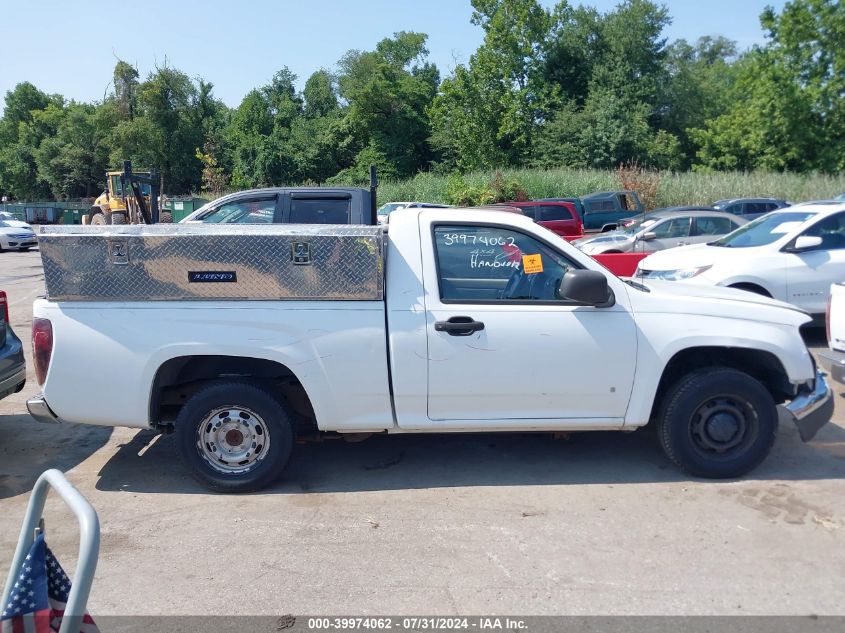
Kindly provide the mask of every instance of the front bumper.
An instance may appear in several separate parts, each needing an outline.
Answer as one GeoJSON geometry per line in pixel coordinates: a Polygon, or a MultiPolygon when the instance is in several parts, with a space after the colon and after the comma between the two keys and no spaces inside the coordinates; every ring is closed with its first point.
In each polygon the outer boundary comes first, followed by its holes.
{"type": "Polygon", "coordinates": [[[845,353],[832,350],[825,350],[819,353],[820,365],[832,376],[834,380],[840,383],[845,383],[845,353]]]}
{"type": "Polygon", "coordinates": [[[43,423],[57,423],[62,422],[50,408],[42,394],[41,394],[27,400],[26,405],[31,416],[37,421],[43,423]]]}
{"type": "Polygon", "coordinates": [[[828,385],[823,372],[818,371],[813,389],[805,388],[790,402],[782,406],[798,428],[801,439],[805,442],[812,440],[820,428],[826,424],[831,418],[834,410],[834,402],[833,393],[828,385]]]}

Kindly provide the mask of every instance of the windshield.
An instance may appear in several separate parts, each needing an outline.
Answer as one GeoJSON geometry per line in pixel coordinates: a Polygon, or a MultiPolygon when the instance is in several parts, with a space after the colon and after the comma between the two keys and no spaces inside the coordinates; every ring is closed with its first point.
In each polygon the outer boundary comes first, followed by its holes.
{"type": "Polygon", "coordinates": [[[709,245],[724,247],[752,247],[765,245],[775,242],[798,227],[815,214],[804,212],[785,212],[771,214],[763,216],[727,235],[713,242],[709,245]]]}

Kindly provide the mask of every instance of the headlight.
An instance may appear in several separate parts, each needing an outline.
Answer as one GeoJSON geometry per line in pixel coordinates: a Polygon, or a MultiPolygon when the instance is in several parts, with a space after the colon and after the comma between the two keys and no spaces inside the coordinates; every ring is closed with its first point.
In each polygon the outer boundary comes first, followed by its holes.
{"type": "MultiPolygon", "coordinates": [[[[685,280],[697,276],[710,269],[713,265],[709,265],[694,268],[670,270],[656,270],[648,271],[644,274],[648,279],[667,280],[672,281],[685,280]]],[[[637,273],[641,274],[639,268],[637,273]]]]}

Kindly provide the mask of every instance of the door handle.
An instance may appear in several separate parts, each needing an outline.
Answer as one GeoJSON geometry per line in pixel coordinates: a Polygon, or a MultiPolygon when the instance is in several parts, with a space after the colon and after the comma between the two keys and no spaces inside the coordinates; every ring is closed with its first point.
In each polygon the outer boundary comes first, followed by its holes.
{"type": "Polygon", "coordinates": [[[467,336],[473,333],[484,329],[484,322],[476,321],[471,317],[463,316],[456,316],[444,321],[438,321],[434,323],[435,331],[446,332],[452,336],[467,336]]]}

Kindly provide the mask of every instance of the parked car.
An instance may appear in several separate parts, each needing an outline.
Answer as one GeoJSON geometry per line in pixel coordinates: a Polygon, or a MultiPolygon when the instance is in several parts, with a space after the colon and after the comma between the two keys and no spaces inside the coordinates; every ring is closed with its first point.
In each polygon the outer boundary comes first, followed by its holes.
{"type": "Polygon", "coordinates": [[[0,252],[7,249],[14,250],[25,251],[32,247],[38,246],[37,236],[31,228],[23,228],[9,225],[8,221],[4,220],[0,220],[0,252]]]}
{"type": "Polygon", "coordinates": [[[845,192],[844,192],[836,196],[835,200],[838,201],[845,201],[845,192]]]}
{"type": "Polygon", "coordinates": [[[26,380],[26,368],[22,345],[20,340],[13,331],[10,323],[7,294],[0,290],[0,400],[11,394],[20,392],[24,388],[26,380]]]}
{"type": "Polygon", "coordinates": [[[726,286],[746,290],[787,302],[818,317],[824,314],[831,284],[845,279],[845,203],[829,202],[806,203],[774,211],[743,226],[728,235],[706,244],[686,246],[650,255],[639,264],[637,275],[647,278],[680,281],[690,284],[726,286]]]}
{"type": "Polygon", "coordinates": [[[373,193],[365,188],[306,187],[286,188],[276,187],[244,191],[227,195],[208,203],[183,219],[181,223],[261,224],[276,223],[340,224],[374,224],[373,193]]]}
{"type": "Polygon", "coordinates": [[[819,354],[821,366],[838,382],[845,384],[845,282],[840,281],[831,285],[830,290],[830,295],[826,312],[826,332],[828,344],[828,349],[823,351],[819,354]]]}
{"type": "Polygon", "coordinates": [[[669,212],[694,211],[713,211],[714,207],[700,206],[677,206],[673,207],[656,208],[643,215],[633,216],[619,221],[619,227],[624,227],[639,221],[643,218],[652,213],[669,212]]]}
{"type": "Polygon", "coordinates": [[[379,224],[384,224],[388,222],[389,215],[394,211],[401,209],[412,208],[450,208],[451,205],[423,202],[393,202],[382,205],[377,211],[378,221],[379,224]]]}
{"type": "Polygon", "coordinates": [[[8,212],[4,212],[0,211],[0,221],[6,223],[9,227],[20,228],[26,228],[31,229],[31,225],[26,222],[17,219],[12,213],[8,212]]]}
{"type": "Polygon", "coordinates": [[[708,242],[725,235],[745,224],[747,220],[734,215],[711,210],[709,211],[655,211],[648,214],[622,228],[576,240],[573,244],[587,254],[645,252],[649,253],[684,245],[708,242]]]}
{"type": "Polygon", "coordinates": [[[733,214],[740,215],[748,220],[753,220],[773,210],[790,206],[789,202],[781,199],[767,198],[740,198],[734,199],[719,200],[713,203],[712,207],[733,214]]]}
{"type": "Polygon", "coordinates": [[[504,203],[505,205],[519,209],[525,215],[533,220],[538,224],[561,236],[577,236],[583,234],[583,224],[574,205],[570,202],[534,201],[519,202],[515,201],[504,203]]]}
{"type": "Polygon", "coordinates": [[[685,287],[658,281],[624,282],[558,236],[515,213],[451,209],[411,209],[393,216],[389,229],[359,226],[352,236],[346,227],[272,227],[241,233],[213,226],[143,249],[146,227],[125,238],[129,259],[113,262],[109,235],[83,234],[73,227],[56,227],[42,238],[48,298],[35,301],[33,324],[36,370],[43,392],[26,402],[34,419],[173,431],[183,462],[198,480],[215,491],[242,492],[266,487],[281,474],[294,449],[296,433],[379,433],[630,430],[652,423],[669,460],[696,476],[735,478],[758,466],[772,450],[780,413],[793,421],[806,442],[832,417],[834,396],[809,353],[799,331],[808,315],[770,299],[730,289],[685,287]],[[114,285],[92,284],[80,269],[97,263],[114,271],[114,285]],[[178,260],[198,268],[171,265],[178,260]]]}
{"type": "Polygon", "coordinates": [[[585,231],[609,231],[615,229],[622,220],[644,213],[645,209],[636,192],[632,191],[610,191],[592,193],[582,198],[583,208],[583,221],[585,231]]]}

